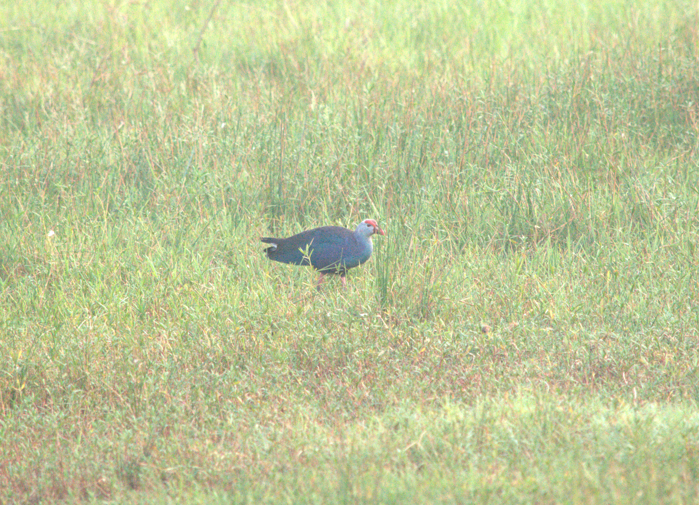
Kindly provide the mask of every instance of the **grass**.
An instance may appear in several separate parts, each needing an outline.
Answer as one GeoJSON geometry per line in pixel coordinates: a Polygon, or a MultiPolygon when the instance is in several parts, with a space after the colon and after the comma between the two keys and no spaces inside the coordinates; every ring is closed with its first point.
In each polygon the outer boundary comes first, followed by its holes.
{"type": "Polygon", "coordinates": [[[699,269],[699,83],[697,6],[685,1],[481,2],[343,2],[198,3],[10,3],[0,6],[0,491],[0,503],[108,502],[134,503],[695,503],[699,498],[699,269]],[[267,262],[258,239],[327,224],[351,226],[374,217],[389,235],[376,238],[373,258],[348,276],[348,290],[333,279],[318,293],[312,271],[267,262]]]}

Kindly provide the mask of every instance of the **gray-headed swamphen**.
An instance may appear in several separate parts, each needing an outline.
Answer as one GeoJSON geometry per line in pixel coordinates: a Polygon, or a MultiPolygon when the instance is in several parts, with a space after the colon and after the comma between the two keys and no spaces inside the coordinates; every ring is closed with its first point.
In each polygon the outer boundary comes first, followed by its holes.
{"type": "Polygon", "coordinates": [[[275,261],[289,264],[311,266],[321,273],[317,287],[321,285],[326,274],[337,274],[341,276],[342,284],[346,287],[346,271],[362,264],[370,258],[373,248],[371,238],[372,234],[386,235],[374,219],[366,219],[360,223],[354,231],[342,227],[332,226],[325,226],[305,231],[287,238],[278,238],[262,237],[261,241],[272,245],[264,250],[268,258],[275,261]]]}

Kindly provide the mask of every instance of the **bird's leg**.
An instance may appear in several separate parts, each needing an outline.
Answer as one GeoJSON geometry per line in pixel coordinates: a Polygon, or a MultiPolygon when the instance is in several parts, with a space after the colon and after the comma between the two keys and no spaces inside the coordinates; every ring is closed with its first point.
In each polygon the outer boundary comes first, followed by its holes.
{"type": "Polygon", "coordinates": [[[347,285],[346,278],[344,275],[341,275],[341,281],[344,289],[347,285]]]}
{"type": "Polygon", "coordinates": [[[320,272],[320,276],[318,280],[317,286],[317,290],[320,290],[322,283],[323,283],[325,274],[321,273],[320,272]]]}

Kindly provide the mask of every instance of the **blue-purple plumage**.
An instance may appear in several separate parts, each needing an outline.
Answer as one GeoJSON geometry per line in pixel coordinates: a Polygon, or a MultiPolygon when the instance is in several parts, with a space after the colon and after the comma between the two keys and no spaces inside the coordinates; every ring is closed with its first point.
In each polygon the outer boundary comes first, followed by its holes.
{"type": "Polygon", "coordinates": [[[373,249],[371,239],[373,233],[385,234],[374,220],[368,220],[361,222],[355,231],[335,226],[327,226],[305,231],[287,238],[277,238],[265,237],[261,239],[263,243],[273,244],[265,250],[268,259],[284,263],[298,265],[310,265],[323,274],[340,274],[344,278],[346,271],[362,264],[370,258],[373,249]]]}

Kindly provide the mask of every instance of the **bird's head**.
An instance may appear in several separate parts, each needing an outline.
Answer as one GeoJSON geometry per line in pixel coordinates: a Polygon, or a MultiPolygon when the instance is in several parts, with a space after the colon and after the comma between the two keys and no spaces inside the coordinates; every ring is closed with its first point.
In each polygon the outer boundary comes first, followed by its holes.
{"type": "Polygon", "coordinates": [[[366,219],[359,224],[356,230],[357,232],[369,237],[374,234],[385,235],[385,233],[379,226],[375,220],[371,219],[366,219]]]}

